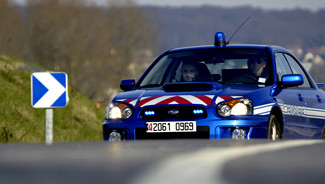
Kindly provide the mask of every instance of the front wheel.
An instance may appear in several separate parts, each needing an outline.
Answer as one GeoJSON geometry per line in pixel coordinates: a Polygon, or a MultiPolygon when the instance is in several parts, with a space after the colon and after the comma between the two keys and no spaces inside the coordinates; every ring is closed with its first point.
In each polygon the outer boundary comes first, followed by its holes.
{"type": "Polygon", "coordinates": [[[268,139],[275,140],[281,139],[281,129],[280,124],[276,116],[275,115],[271,115],[270,118],[268,128],[268,139]]]}

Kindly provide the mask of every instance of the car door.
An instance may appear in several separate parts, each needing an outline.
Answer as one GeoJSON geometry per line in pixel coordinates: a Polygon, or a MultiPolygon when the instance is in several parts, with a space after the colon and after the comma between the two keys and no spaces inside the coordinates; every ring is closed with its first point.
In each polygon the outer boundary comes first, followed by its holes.
{"type": "Polygon", "coordinates": [[[325,117],[325,112],[320,109],[321,106],[323,106],[323,103],[320,91],[314,85],[311,79],[308,75],[304,70],[301,65],[295,58],[288,54],[284,54],[284,55],[288,62],[293,72],[293,73],[302,75],[304,80],[304,83],[298,87],[302,97],[305,102],[306,107],[303,114],[305,118],[307,131],[307,136],[310,138],[320,138],[322,133],[323,121],[324,115],[325,117]]]}
{"type": "MultiPolygon", "coordinates": [[[[284,137],[297,138],[303,138],[307,137],[307,130],[306,119],[303,115],[305,107],[305,98],[303,93],[300,88],[296,87],[289,87],[281,90],[281,91],[277,97],[277,99],[280,103],[281,108],[283,113],[283,133],[284,137]]],[[[275,54],[276,61],[276,65],[277,81],[281,81],[283,75],[288,74],[294,74],[286,58],[282,52],[280,52],[275,54]]]]}

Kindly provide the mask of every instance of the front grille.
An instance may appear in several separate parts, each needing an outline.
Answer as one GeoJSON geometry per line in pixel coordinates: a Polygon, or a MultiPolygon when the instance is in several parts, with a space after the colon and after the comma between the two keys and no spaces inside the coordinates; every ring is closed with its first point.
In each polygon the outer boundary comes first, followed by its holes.
{"type": "Polygon", "coordinates": [[[209,127],[207,126],[198,126],[197,128],[197,132],[180,132],[174,133],[176,132],[168,133],[146,133],[146,128],[137,128],[136,131],[136,139],[209,139],[210,135],[209,127]]]}
{"type": "Polygon", "coordinates": [[[207,113],[205,108],[204,107],[192,106],[163,106],[161,107],[151,107],[143,108],[143,109],[140,114],[140,119],[145,120],[159,120],[174,119],[185,120],[183,119],[189,120],[193,120],[202,119],[207,117],[207,113]],[[144,112],[154,112],[149,115],[144,112]],[[198,112],[198,111],[201,113],[194,113],[193,111],[198,112]],[[171,112],[174,111],[174,113],[171,112]]]}

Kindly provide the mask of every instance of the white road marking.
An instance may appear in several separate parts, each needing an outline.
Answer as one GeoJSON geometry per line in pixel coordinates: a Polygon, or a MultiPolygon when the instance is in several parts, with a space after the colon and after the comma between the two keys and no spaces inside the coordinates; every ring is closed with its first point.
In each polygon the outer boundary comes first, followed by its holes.
{"type": "Polygon", "coordinates": [[[187,184],[195,183],[213,184],[223,184],[228,182],[223,181],[221,176],[224,165],[228,162],[232,160],[247,156],[284,149],[295,147],[317,144],[318,143],[325,143],[323,140],[291,140],[289,141],[282,141],[266,144],[253,145],[242,147],[242,146],[219,148],[210,148],[192,153],[175,155],[155,164],[148,170],[134,180],[134,184],[167,184],[165,183],[171,184],[175,183],[180,184],[184,183],[187,184]]]}

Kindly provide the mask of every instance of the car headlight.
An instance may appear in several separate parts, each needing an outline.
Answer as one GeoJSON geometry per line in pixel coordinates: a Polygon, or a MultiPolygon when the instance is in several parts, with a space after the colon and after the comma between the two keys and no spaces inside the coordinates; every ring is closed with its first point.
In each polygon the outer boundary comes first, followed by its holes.
{"type": "Polygon", "coordinates": [[[105,115],[105,119],[126,119],[130,118],[133,113],[133,108],[129,105],[123,103],[117,102],[112,102],[107,106],[105,115]]]}
{"type": "Polygon", "coordinates": [[[228,101],[223,102],[218,105],[216,110],[219,115],[224,117],[233,116],[239,116],[252,115],[252,102],[251,100],[246,98],[241,98],[243,99],[236,99],[228,101]]]}

